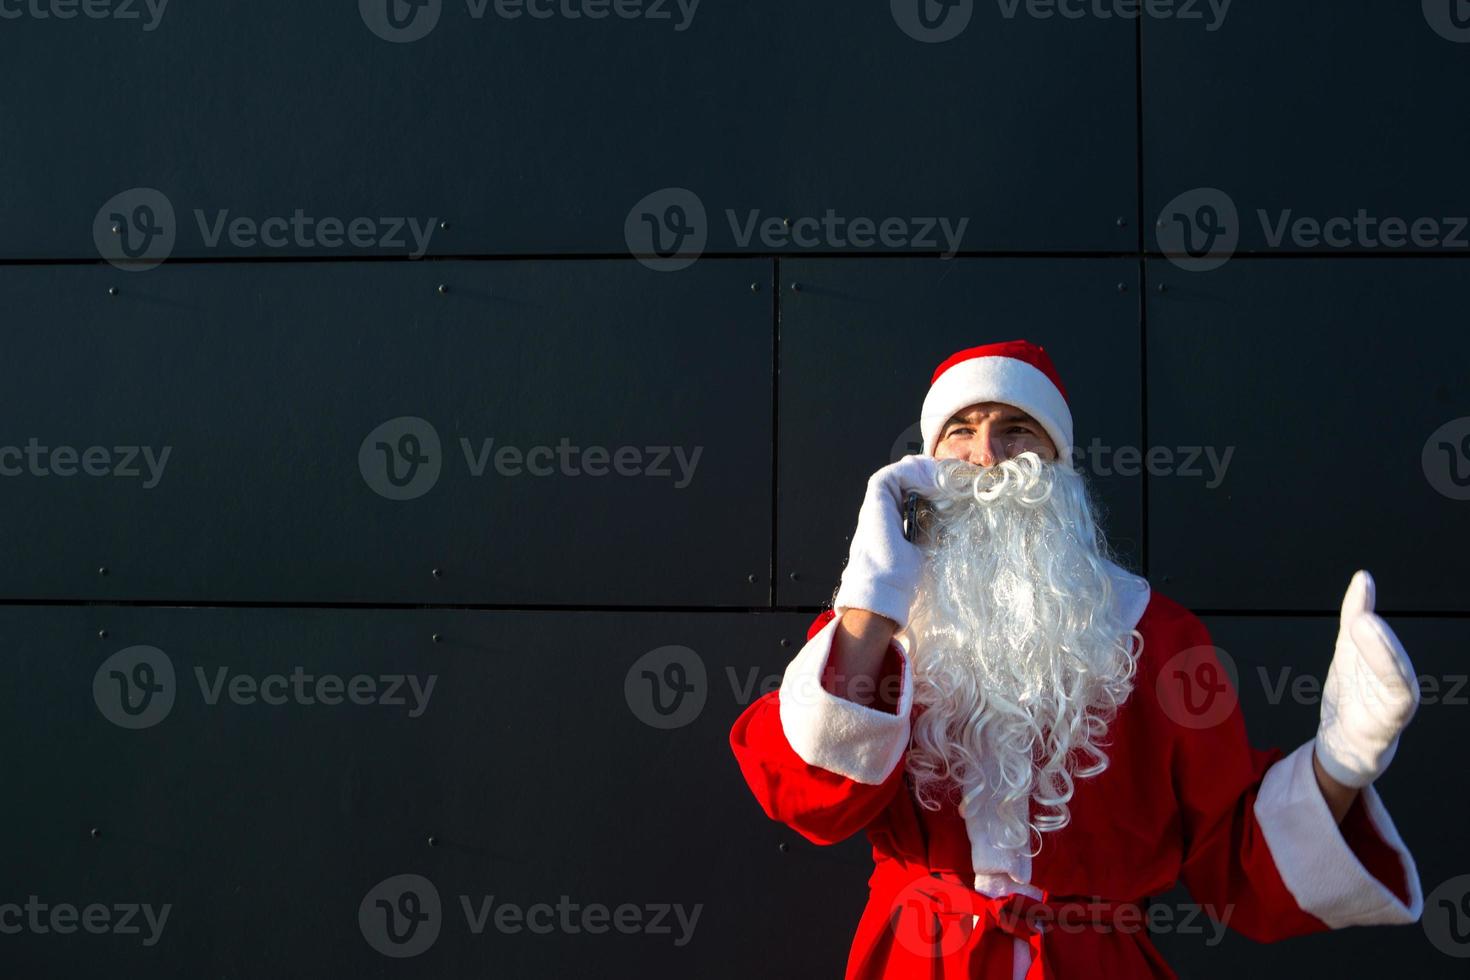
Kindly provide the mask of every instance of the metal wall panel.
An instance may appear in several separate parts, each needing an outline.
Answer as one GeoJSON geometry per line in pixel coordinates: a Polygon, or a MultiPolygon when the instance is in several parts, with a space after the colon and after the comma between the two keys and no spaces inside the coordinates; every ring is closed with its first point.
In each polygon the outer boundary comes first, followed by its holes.
{"type": "MultiPolygon", "coordinates": [[[[1373,784],[1416,862],[1426,900],[1445,883],[1470,872],[1470,847],[1461,834],[1444,834],[1444,814],[1463,812],[1470,799],[1462,780],[1446,780],[1441,746],[1463,742],[1470,692],[1462,651],[1470,641],[1467,621],[1391,616],[1387,620],[1403,642],[1421,682],[1421,703],[1387,772],[1373,784]]],[[[1192,924],[1198,931],[1185,931],[1185,910],[1191,898],[1182,886],[1157,900],[1172,904],[1174,928],[1154,933],[1154,941],[1181,977],[1232,978],[1256,968],[1266,976],[1315,975],[1393,975],[1403,972],[1437,977],[1454,975],[1455,944],[1445,942],[1453,916],[1462,916],[1454,925],[1463,936],[1463,916],[1452,904],[1426,901],[1421,923],[1397,928],[1348,928],[1262,946],[1230,930],[1222,936],[1201,919],[1192,924]]],[[[1203,617],[1223,664],[1235,673],[1235,685],[1252,746],[1277,747],[1288,753],[1315,736],[1319,719],[1321,686],[1332,659],[1337,613],[1321,617],[1203,617]]]]}
{"type": "MultiPolygon", "coordinates": [[[[558,11],[585,4],[448,0],[396,6],[415,15],[398,39],[430,27],[419,39],[396,44],[377,34],[387,0],[327,4],[269,0],[216,0],[207,6],[170,3],[154,24],[82,17],[6,19],[0,59],[20,83],[0,88],[7,151],[0,159],[0,257],[95,257],[94,219],[119,214],[143,248],[145,228],[164,228],[165,207],[126,193],[140,187],[160,191],[173,215],[173,256],[414,254],[421,250],[408,230],[391,235],[389,219],[417,219],[432,255],[623,253],[630,213],[646,196],[667,188],[688,188],[699,198],[709,251],[764,250],[759,237],[742,246],[736,232],[750,220],[835,216],[843,220],[968,218],[965,249],[1122,250],[1136,243],[1135,30],[1130,22],[1039,20],[976,3],[962,32],[943,44],[922,43],[904,32],[887,2],[836,7],[782,3],[629,2],[641,15],[569,18],[558,11]],[[354,243],[344,231],[357,218],[370,220],[354,243]],[[301,225],[266,227],[301,210],[301,225]]],[[[932,251],[911,224],[901,248],[932,251]]],[[[822,249],[885,249],[841,243],[823,231],[822,249]]],[[[649,209],[662,220],[667,200],[649,209]]]]}
{"type": "Polygon", "coordinates": [[[805,632],[810,615],[8,606],[1,610],[0,726],[7,745],[7,795],[0,823],[12,844],[0,856],[1,902],[75,904],[172,906],[161,928],[136,934],[8,934],[0,954],[6,976],[62,978],[99,974],[172,977],[353,976],[752,976],[778,956],[797,973],[815,975],[839,969],[863,904],[868,848],[863,838],[821,849],[762,815],[728,750],[728,729],[744,706],[774,685],[805,632]],[[486,896],[525,908],[536,902],[639,906],[651,928],[654,904],[684,905],[687,930],[669,913],[666,932],[550,933],[471,929],[460,896],[480,915],[486,896]],[[438,937],[412,957],[381,955],[359,923],[359,906],[380,882],[401,874],[422,875],[441,901],[438,937]],[[145,703],[134,683],[139,663],[153,664],[155,695],[145,703]],[[125,714],[117,672],[127,678],[136,715],[125,714]],[[363,703],[322,703],[356,689],[363,703]],[[301,670],[301,687],[269,681],[301,670]]]}
{"type": "Polygon", "coordinates": [[[100,266],[13,266],[0,270],[7,320],[7,384],[1,388],[0,506],[8,515],[0,593],[13,598],[628,604],[763,604],[769,599],[771,314],[769,260],[707,261],[670,275],[628,261],[166,265],[138,277],[100,266]]]}
{"type": "MultiPolygon", "coordinates": [[[[1145,17],[1142,22],[1141,97],[1145,221],[1163,220],[1169,229],[1184,221],[1198,249],[1230,249],[1232,239],[1210,234],[1238,235],[1238,248],[1274,252],[1449,251],[1464,255],[1470,248],[1470,192],[1461,163],[1470,153],[1470,128],[1448,94],[1470,85],[1469,29],[1460,0],[1428,0],[1392,4],[1363,0],[1229,3],[1223,19],[1210,14],[1219,4],[1159,4],[1163,9],[1193,8],[1199,18],[1145,17]],[[1424,220],[1417,241],[1412,235],[1414,222],[1424,220]]],[[[1147,248],[1178,251],[1178,238],[1171,248],[1151,233],[1147,248]]]]}
{"type": "Polygon", "coordinates": [[[1007,259],[855,260],[835,259],[782,262],[776,591],[781,604],[827,605],[837,586],[868,476],[881,467],[923,447],[918,428],[921,404],[934,368],[955,350],[988,342],[1025,338],[1047,347],[1067,388],[1075,424],[1076,464],[1094,480],[1111,542],[1134,567],[1141,550],[1141,480],[1138,474],[1118,476],[1117,450],[1140,445],[1141,427],[1137,264],[1126,260],[1017,260],[1007,259]]]}
{"type": "Polygon", "coordinates": [[[1224,472],[1219,480],[1178,471],[1149,478],[1150,571],[1156,582],[1189,604],[1218,609],[1336,609],[1353,571],[1362,566],[1375,574],[1381,607],[1396,610],[1470,610],[1455,543],[1470,540],[1470,337],[1463,328],[1462,298],[1470,287],[1470,264],[1438,260],[1241,260],[1206,274],[1184,272],[1159,259],[1149,263],[1150,288],[1148,298],[1148,432],[1153,444],[1203,447],[1199,469],[1224,472]]]}

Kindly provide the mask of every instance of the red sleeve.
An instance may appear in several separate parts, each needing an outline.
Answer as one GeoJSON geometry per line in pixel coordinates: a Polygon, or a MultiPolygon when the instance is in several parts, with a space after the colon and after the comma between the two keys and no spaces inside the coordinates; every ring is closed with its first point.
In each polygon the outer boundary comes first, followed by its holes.
{"type": "Polygon", "coordinates": [[[1236,691],[1202,622],[1178,606],[1179,614],[1171,618],[1154,642],[1162,641],[1163,677],[1152,679],[1171,732],[1170,766],[1185,852],[1180,875],[1195,900],[1214,918],[1255,941],[1266,942],[1353,925],[1416,922],[1422,909],[1417,870],[1374,787],[1365,788],[1339,828],[1323,798],[1312,767],[1312,738],[1288,754],[1279,748],[1257,749],[1250,745],[1236,691]]]}
{"type": "Polygon", "coordinates": [[[737,719],[730,733],[730,744],[745,781],[768,817],[784,823],[816,844],[834,844],[862,830],[886,808],[903,782],[903,757],[908,744],[912,685],[907,659],[897,642],[890,646],[884,673],[899,680],[899,702],[885,710],[864,706],[834,696],[821,687],[820,678],[826,666],[836,625],[830,610],[817,618],[808,631],[807,643],[786,668],[781,688],[757,699],[737,719]]]}

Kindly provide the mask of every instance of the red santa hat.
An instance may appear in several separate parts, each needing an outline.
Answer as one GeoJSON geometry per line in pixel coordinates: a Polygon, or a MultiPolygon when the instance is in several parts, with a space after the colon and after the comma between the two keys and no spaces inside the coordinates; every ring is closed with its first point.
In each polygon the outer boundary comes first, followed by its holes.
{"type": "Polygon", "coordinates": [[[1042,347],[1025,340],[1016,340],[962,349],[944,360],[935,371],[921,410],[921,428],[925,455],[933,455],[947,421],[960,410],[977,403],[994,401],[1009,404],[1027,413],[1041,425],[1056,446],[1059,463],[1071,469],[1073,424],[1065,390],[1053,363],[1042,347]]]}

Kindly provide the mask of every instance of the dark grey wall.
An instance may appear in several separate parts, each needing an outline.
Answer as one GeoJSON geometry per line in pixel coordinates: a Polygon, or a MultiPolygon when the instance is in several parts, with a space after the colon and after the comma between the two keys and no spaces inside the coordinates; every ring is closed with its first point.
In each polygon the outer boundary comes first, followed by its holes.
{"type": "Polygon", "coordinates": [[[538,2],[439,0],[347,3],[0,0],[0,514],[0,729],[7,752],[0,863],[0,926],[0,971],[9,976],[634,976],[840,975],[870,866],[864,840],[819,849],[760,814],[727,751],[728,726],[780,673],[837,582],[866,475],[916,446],[918,410],[933,366],[958,347],[1023,336],[1048,346],[1071,392],[1079,447],[1123,559],[1201,615],[1234,663],[1253,741],[1292,749],[1316,730],[1313,696],[1274,693],[1281,673],[1321,680],[1331,656],[1337,605],[1353,569],[1367,567],[1424,683],[1424,702],[1380,788],[1433,896],[1421,926],[1349,931],[1267,947],[1173,929],[1156,940],[1185,976],[1364,970],[1451,976],[1469,951],[1470,844],[1443,827],[1464,824],[1470,533],[1469,128],[1460,102],[1470,76],[1470,12],[1457,0],[1152,5],[1147,18],[1117,16],[1120,4],[929,4],[861,4],[538,2]],[[381,899],[402,912],[405,874],[425,919],[413,942],[376,948],[381,899]],[[552,905],[545,934],[495,921],[497,908],[552,905]],[[623,929],[581,930],[583,912],[622,907],[623,929]]]}

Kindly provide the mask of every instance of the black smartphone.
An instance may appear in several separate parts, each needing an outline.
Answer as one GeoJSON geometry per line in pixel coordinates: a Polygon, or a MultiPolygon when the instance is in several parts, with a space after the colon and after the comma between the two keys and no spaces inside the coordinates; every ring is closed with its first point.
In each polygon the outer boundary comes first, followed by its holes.
{"type": "Polygon", "coordinates": [[[912,543],[916,542],[919,534],[920,506],[923,499],[917,491],[910,491],[906,496],[903,511],[903,534],[906,540],[912,543]]]}

